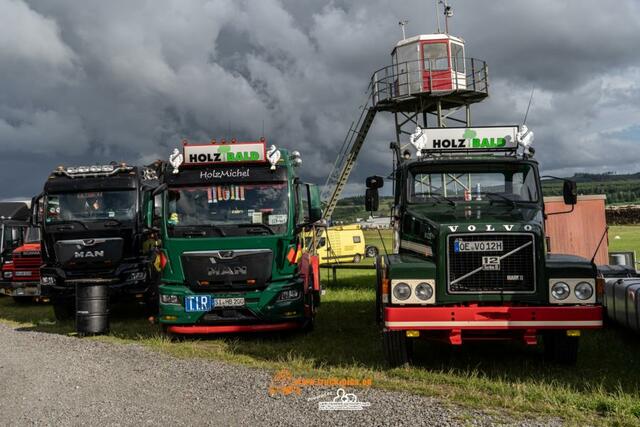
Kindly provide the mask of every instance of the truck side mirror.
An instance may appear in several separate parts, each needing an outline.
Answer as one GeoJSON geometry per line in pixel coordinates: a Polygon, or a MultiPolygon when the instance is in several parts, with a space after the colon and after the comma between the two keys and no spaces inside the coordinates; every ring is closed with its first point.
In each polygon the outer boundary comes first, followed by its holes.
{"type": "Polygon", "coordinates": [[[563,186],[563,195],[564,203],[568,205],[575,205],[577,202],[577,182],[569,180],[565,180],[563,186]]]}
{"type": "Polygon", "coordinates": [[[366,187],[369,189],[378,189],[383,187],[384,183],[384,181],[382,177],[378,176],[371,176],[367,178],[366,179],[366,187]]]}
{"type": "Polygon", "coordinates": [[[371,176],[366,179],[366,185],[367,189],[365,195],[365,207],[366,211],[371,212],[377,211],[379,207],[379,198],[378,189],[383,187],[384,181],[382,177],[378,176],[371,176]]]}
{"type": "Polygon", "coordinates": [[[308,212],[309,219],[309,223],[312,224],[318,221],[322,218],[322,210],[321,205],[320,194],[318,186],[314,184],[306,184],[308,188],[309,200],[309,214],[308,212]]]}
{"type": "Polygon", "coordinates": [[[40,224],[42,220],[41,216],[43,206],[42,205],[43,200],[44,196],[42,192],[40,194],[32,198],[31,203],[31,208],[30,225],[36,227],[40,224]]]}
{"type": "Polygon", "coordinates": [[[379,196],[377,188],[367,188],[365,195],[365,208],[367,212],[373,212],[378,210],[379,206],[379,196]]]}

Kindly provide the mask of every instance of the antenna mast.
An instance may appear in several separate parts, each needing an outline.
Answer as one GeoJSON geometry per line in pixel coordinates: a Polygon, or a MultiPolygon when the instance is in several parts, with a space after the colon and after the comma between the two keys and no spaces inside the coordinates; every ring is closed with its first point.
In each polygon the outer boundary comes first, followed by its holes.
{"type": "MultiPolygon", "coordinates": [[[[445,17],[445,34],[449,34],[448,19],[453,16],[453,11],[451,5],[448,4],[448,0],[439,0],[439,3],[443,5],[443,13],[445,17]]],[[[439,28],[439,20],[438,22],[438,26],[439,28]]],[[[439,33],[440,29],[438,28],[439,33]]]]}
{"type": "Polygon", "coordinates": [[[435,8],[436,14],[435,12],[437,23],[437,32],[441,34],[441,30],[439,16],[439,10],[438,5],[439,1],[437,0],[435,0],[435,8]]]}
{"type": "Polygon", "coordinates": [[[407,20],[403,20],[398,23],[401,27],[402,31],[403,40],[406,40],[405,27],[409,21],[407,20]]]}

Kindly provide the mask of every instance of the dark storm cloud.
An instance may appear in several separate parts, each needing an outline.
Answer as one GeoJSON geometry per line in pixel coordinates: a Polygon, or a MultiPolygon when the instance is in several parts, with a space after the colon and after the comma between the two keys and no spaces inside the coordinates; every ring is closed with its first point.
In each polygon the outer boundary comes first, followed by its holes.
{"type": "MultiPolygon", "coordinates": [[[[430,1],[310,1],[290,0],[96,1],[0,0],[0,141],[3,151],[0,161],[1,198],[36,194],[50,169],[58,164],[116,160],[144,162],[163,157],[183,138],[205,141],[213,137],[258,138],[264,132],[272,142],[302,151],[307,178],[323,184],[346,133],[366,98],[365,90],[372,72],[390,62],[389,52],[401,34],[397,22],[408,17],[408,35],[435,30],[434,4],[430,1]]],[[[540,161],[545,169],[570,173],[576,170],[636,170],[637,132],[640,109],[637,102],[640,60],[632,49],[640,44],[640,13],[637,2],[626,0],[607,6],[597,1],[453,1],[455,15],[451,22],[452,32],[467,39],[467,54],[490,63],[491,98],[473,110],[475,124],[508,124],[521,122],[531,88],[537,89],[528,123],[534,128],[540,161]]],[[[390,116],[377,117],[348,189],[356,192],[364,176],[390,170],[388,143],[394,135],[390,116]]]]}

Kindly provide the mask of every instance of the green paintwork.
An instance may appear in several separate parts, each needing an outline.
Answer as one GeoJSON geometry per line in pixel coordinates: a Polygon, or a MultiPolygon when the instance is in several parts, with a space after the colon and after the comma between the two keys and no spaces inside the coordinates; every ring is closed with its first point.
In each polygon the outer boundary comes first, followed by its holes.
{"type": "MultiPolygon", "coordinates": [[[[168,259],[168,263],[162,273],[162,283],[159,294],[179,296],[180,304],[160,304],[160,322],[164,324],[175,324],[188,325],[198,323],[206,313],[202,312],[185,312],[184,307],[184,297],[188,295],[205,294],[211,295],[215,298],[236,297],[245,297],[245,308],[249,310],[261,321],[267,323],[294,321],[302,323],[306,320],[305,313],[305,301],[302,297],[292,301],[275,301],[283,289],[297,289],[303,295],[303,282],[299,274],[297,264],[291,264],[287,259],[287,254],[298,245],[301,227],[295,224],[302,213],[296,192],[297,188],[303,189],[308,185],[311,193],[309,211],[311,219],[314,209],[319,211],[319,198],[313,201],[313,194],[317,194],[317,187],[309,184],[299,184],[295,169],[289,158],[289,152],[280,148],[281,158],[277,167],[286,169],[289,189],[289,211],[286,231],[282,234],[193,238],[169,237],[167,228],[166,191],[163,195],[163,207],[161,223],[162,250],[168,259]],[[267,287],[261,290],[213,291],[199,290],[195,291],[185,284],[185,278],[181,262],[181,255],[185,252],[215,250],[240,250],[242,249],[268,249],[273,251],[272,275],[267,287]],[[175,316],[176,320],[167,320],[165,316],[175,316]]],[[[246,163],[242,167],[269,169],[269,163],[256,164],[246,163]]],[[[210,166],[204,166],[203,169],[210,169],[210,166]]],[[[217,181],[217,186],[224,183],[217,181]]]]}
{"type": "MultiPolygon", "coordinates": [[[[455,207],[445,203],[413,205],[407,203],[405,183],[408,171],[415,162],[402,164],[396,174],[399,178],[396,183],[396,203],[400,218],[400,239],[431,247],[434,255],[429,258],[401,248],[399,255],[388,256],[389,279],[436,279],[436,304],[480,302],[498,302],[509,301],[545,305],[549,304],[548,285],[549,278],[557,277],[595,278],[595,266],[588,260],[578,257],[569,257],[547,254],[544,227],[544,205],[542,200],[520,205],[514,209],[507,203],[476,202],[472,203],[456,202],[455,207]],[[476,233],[482,233],[488,227],[498,232],[512,233],[525,232],[534,233],[536,280],[536,292],[532,294],[448,294],[447,289],[447,237],[451,234],[466,233],[469,226],[476,226],[476,233]],[[504,225],[514,226],[509,232],[504,229],[504,225]],[[452,232],[450,227],[458,227],[456,232],[452,232]],[[524,227],[531,228],[527,232],[524,227]]],[[[483,166],[483,170],[499,172],[505,164],[525,163],[535,168],[537,178],[537,162],[530,160],[497,160],[493,158],[479,157],[474,159],[421,162],[420,164],[451,165],[452,169],[461,165],[483,166]]],[[[542,194],[538,177],[538,194],[542,194]]]]}

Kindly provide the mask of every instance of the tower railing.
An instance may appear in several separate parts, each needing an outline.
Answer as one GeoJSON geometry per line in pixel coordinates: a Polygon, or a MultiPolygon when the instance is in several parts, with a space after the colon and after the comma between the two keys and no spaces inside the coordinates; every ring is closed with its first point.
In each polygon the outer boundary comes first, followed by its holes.
{"type": "Polygon", "coordinates": [[[488,94],[488,67],[485,61],[473,58],[465,58],[459,62],[456,58],[452,58],[452,66],[445,69],[437,65],[444,61],[448,62],[448,58],[431,58],[433,59],[407,61],[384,67],[373,73],[370,84],[372,105],[375,107],[379,104],[416,96],[421,94],[444,95],[454,92],[471,94],[475,93],[488,94]]]}

